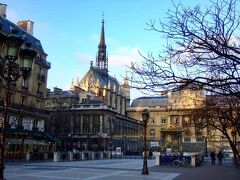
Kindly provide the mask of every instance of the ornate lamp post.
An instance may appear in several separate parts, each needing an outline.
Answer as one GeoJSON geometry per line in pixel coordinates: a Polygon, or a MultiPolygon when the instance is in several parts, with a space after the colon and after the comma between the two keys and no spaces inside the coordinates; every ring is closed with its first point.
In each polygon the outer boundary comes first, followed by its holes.
{"type": "Polygon", "coordinates": [[[146,130],[149,117],[149,113],[147,109],[145,109],[142,113],[142,117],[144,125],[144,156],[143,165],[142,174],[144,175],[148,175],[149,173],[147,163],[147,151],[146,136],[146,130]]]}
{"type": "Polygon", "coordinates": [[[5,58],[0,57],[0,75],[5,82],[6,82],[5,86],[4,105],[3,115],[3,119],[1,123],[0,142],[0,180],[4,180],[4,159],[5,147],[6,129],[8,122],[8,115],[9,95],[10,87],[11,83],[15,82],[20,78],[18,77],[23,76],[23,78],[27,78],[31,71],[33,59],[36,55],[36,52],[32,49],[30,48],[31,44],[27,43],[23,44],[24,42],[23,38],[17,35],[18,31],[19,30],[12,30],[11,34],[4,37],[4,45],[6,52],[5,58]],[[20,64],[18,64],[18,58],[20,55],[20,64]]]}

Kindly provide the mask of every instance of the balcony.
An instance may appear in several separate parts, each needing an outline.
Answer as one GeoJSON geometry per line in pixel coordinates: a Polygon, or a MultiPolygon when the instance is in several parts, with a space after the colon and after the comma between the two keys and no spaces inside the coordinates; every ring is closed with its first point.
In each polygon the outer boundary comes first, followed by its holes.
{"type": "MultiPolygon", "coordinates": [[[[43,109],[37,108],[30,106],[20,104],[16,103],[10,103],[9,107],[9,111],[12,112],[20,114],[25,114],[26,112],[29,116],[29,114],[40,116],[42,115],[43,116],[47,116],[49,115],[48,111],[47,111],[43,109]]],[[[0,100],[0,109],[3,109],[3,101],[0,100]]]]}
{"type": "Polygon", "coordinates": [[[37,91],[36,94],[37,96],[41,96],[42,97],[43,96],[43,92],[39,91],[37,91]]]}
{"type": "Polygon", "coordinates": [[[51,63],[44,59],[37,57],[35,59],[35,63],[39,64],[47,68],[48,69],[52,68],[51,67],[51,63]]]}
{"type": "Polygon", "coordinates": [[[24,91],[28,91],[28,87],[27,86],[23,86],[22,84],[21,89],[24,91]]]}

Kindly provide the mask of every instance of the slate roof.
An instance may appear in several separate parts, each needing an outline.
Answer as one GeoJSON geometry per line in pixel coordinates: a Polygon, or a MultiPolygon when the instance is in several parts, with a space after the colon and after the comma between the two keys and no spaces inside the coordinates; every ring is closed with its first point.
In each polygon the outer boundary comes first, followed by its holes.
{"type": "Polygon", "coordinates": [[[75,97],[74,91],[73,93],[71,90],[65,90],[67,91],[62,91],[55,93],[57,92],[50,92],[47,96],[48,98],[59,97],[75,97]]]}
{"type": "Polygon", "coordinates": [[[98,99],[91,99],[86,102],[79,103],[81,104],[88,104],[86,105],[92,104],[99,105],[100,104],[104,104],[103,101],[102,101],[98,99]]]}
{"type": "Polygon", "coordinates": [[[99,79],[100,86],[103,87],[105,86],[108,87],[108,82],[110,82],[111,89],[113,89],[115,83],[116,89],[117,91],[120,85],[116,78],[113,77],[108,74],[107,74],[103,71],[97,68],[92,66],[85,76],[83,77],[81,81],[83,81],[88,77],[91,72],[92,72],[95,78],[98,79],[99,79]]]}
{"type": "Polygon", "coordinates": [[[168,97],[166,96],[161,96],[157,97],[153,96],[154,97],[141,97],[133,100],[131,106],[132,107],[154,107],[158,106],[161,107],[166,107],[168,103],[168,97]]]}
{"type": "Polygon", "coordinates": [[[18,34],[21,38],[22,35],[27,42],[31,43],[31,47],[35,49],[36,50],[41,53],[45,53],[42,47],[41,43],[38,39],[26,32],[20,27],[12,22],[5,18],[0,16],[0,33],[4,33],[2,34],[7,35],[11,33],[12,31],[12,29],[17,29],[19,31],[18,34]]]}

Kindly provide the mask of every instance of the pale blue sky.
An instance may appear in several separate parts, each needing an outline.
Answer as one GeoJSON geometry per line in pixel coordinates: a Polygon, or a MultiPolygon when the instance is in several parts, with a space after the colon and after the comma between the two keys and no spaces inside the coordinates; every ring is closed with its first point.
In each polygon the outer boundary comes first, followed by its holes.
{"type": "MultiPolygon", "coordinates": [[[[47,60],[51,62],[52,66],[49,71],[48,80],[48,88],[59,87],[59,88],[68,89],[71,83],[72,79],[82,78],[89,68],[91,59],[95,63],[95,58],[100,37],[102,15],[104,11],[105,27],[105,33],[107,48],[109,59],[109,72],[111,76],[116,76],[119,81],[123,83],[123,76],[125,76],[126,68],[132,61],[138,61],[138,51],[145,53],[152,52],[156,55],[163,45],[164,41],[158,32],[144,30],[147,28],[146,24],[150,19],[163,20],[166,16],[167,11],[172,5],[171,0],[33,0],[0,0],[1,3],[7,4],[7,18],[15,23],[21,20],[30,20],[34,22],[34,36],[40,40],[45,51],[48,55],[47,60]]],[[[182,0],[183,4],[191,5],[199,3],[203,4],[209,2],[209,0],[182,0]]],[[[141,95],[135,91],[132,91],[131,96],[133,99],[141,95]]]]}

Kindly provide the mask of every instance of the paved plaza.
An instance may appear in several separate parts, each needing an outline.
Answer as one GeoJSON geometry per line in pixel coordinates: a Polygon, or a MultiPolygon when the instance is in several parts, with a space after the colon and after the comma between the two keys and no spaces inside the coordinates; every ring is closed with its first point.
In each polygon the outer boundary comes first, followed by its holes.
{"type": "Polygon", "coordinates": [[[194,168],[192,167],[179,167],[179,168],[168,166],[155,166],[155,160],[148,160],[149,175],[142,175],[141,172],[143,162],[142,159],[110,159],[108,160],[100,160],[78,161],[52,162],[26,163],[20,163],[12,162],[6,164],[5,176],[7,180],[76,180],[122,180],[139,180],[143,179],[150,180],[155,179],[166,180],[170,180],[174,179],[179,180],[186,180],[190,179],[197,180],[203,180],[207,179],[212,180],[220,180],[224,179],[231,180],[240,180],[240,170],[233,167],[232,162],[230,161],[224,161],[222,166],[211,166],[209,160],[205,160],[205,162],[199,167],[194,168]]]}

